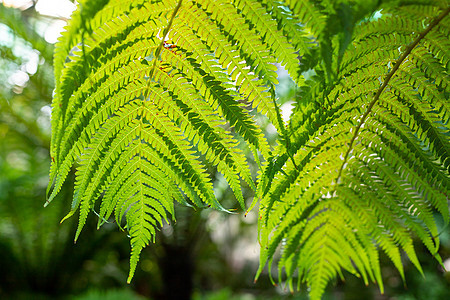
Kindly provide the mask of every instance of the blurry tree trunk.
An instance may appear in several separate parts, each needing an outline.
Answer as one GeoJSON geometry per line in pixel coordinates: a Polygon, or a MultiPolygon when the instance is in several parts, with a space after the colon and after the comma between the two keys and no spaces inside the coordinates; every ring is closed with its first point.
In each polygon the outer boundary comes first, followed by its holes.
{"type": "Polygon", "coordinates": [[[192,252],[192,247],[188,245],[184,245],[164,244],[165,255],[159,260],[159,265],[163,278],[163,290],[165,299],[172,300],[179,300],[190,299],[193,291],[193,284],[194,264],[192,252]]]}

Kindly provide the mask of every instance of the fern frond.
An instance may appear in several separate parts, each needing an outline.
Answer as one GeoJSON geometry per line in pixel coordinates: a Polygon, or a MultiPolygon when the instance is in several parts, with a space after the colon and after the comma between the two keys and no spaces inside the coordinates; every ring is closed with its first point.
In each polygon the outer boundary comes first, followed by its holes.
{"type": "MultiPolygon", "coordinates": [[[[308,101],[305,105],[297,107],[290,123],[290,135],[293,163],[289,158],[284,147],[278,147],[267,165],[257,193],[261,200],[259,231],[261,255],[257,278],[266,264],[272,264],[277,247],[281,246],[281,257],[278,262],[280,282],[284,271],[288,286],[293,287],[294,276],[311,287],[310,295],[312,299],[319,299],[328,283],[345,270],[362,278],[366,284],[370,281],[378,283],[382,292],[378,250],[385,252],[404,278],[401,251],[405,253],[420,272],[421,268],[412,242],[416,235],[440,263],[438,231],[433,213],[436,209],[448,223],[450,216],[447,203],[450,190],[449,164],[448,61],[448,46],[439,46],[447,29],[450,8],[428,4],[426,10],[412,5],[383,8],[381,19],[365,21],[356,26],[352,42],[343,55],[334,84],[327,89],[321,89],[327,68],[316,66],[317,75],[310,79],[310,87],[302,88],[301,94],[308,101]],[[413,11],[414,17],[404,18],[413,11]]],[[[340,61],[337,52],[333,52],[333,60],[340,61]]]]}
{"type": "Polygon", "coordinates": [[[288,21],[290,28],[302,30],[291,13],[282,13],[278,2],[238,1],[231,3],[227,1],[82,1],[56,47],[55,62],[56,89],[53,104],[51,153],[54,161],[51,168],[47,205],[54,199],[61,189],[71,169],[76,168],[75,190],[71,210],[64,220],[79,211],[79,224],[75,239],[77,239],[91,211],[99,211],[99,226],[114,215],[118,225],[130,233],[132,247],[130,281],[142,249],[153,240],[158,228],[175,215],[173,201],[225,210],[216,198],[205,165],[213,165],[226,179],[241,206],[245,206],[241,181],[257,190],[240,143],[258,150],[265,159],[269,156],[270,149],[261,129],[252,117],[256,113],[264,113],[280,132],[285,132],[285,125],[277,115],[274,86],[277,82],[276,63],[284,64],[296,81],[301,84],[298,47],[306,49],[308,40],[301,38],[305,33],[293,33],[287,36],[280,22],[288,21]],[[271,6],[278,7],[273,14],[271,6]]]}

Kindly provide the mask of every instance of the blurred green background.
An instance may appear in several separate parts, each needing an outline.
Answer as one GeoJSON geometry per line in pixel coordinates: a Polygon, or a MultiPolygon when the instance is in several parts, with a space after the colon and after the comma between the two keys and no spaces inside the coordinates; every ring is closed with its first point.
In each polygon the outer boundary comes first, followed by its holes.
{"type": "MultiPolygon", "coordinates": [[[[75,5],[67,0],[15,0],[0,0],[0,299],[189,299],[232,300],[277,299],[306,299],[306,287],[292,295],[282,286],[273,286],[267,274],[254,284],[253,279],[258,265],[257,208],[244,218],[243,213],[227,214],[214,211],[177,207],[177,223],[164,226],[155,243],[144,250],[133,282],[127,286],[130,246],[126,235],[113,224],[107,224],[97,231],[95,218],[91,217],[76,245],[73,241],[77,219],[74,217],[60,225],[60,221],[70,209],[71,195],[73,180],[65,185],[62,194],[45,209],[45,191],[48,181],[51,101],[54,84],[52,61],[54,42],[75,5]]],[[[425,278],[405,259],[405,282],[386,258],[382,257],[385,292],[382,296],[375,285],[365,287],[359,279],[346,274],[346,283],[337,279],[329,289],[324,299],[450,299],[450,273],[445,271],[418,242],[417,250],[424,269],[425,278]]],[[[284,73],[280,72],[279,96],[283,111],[289,111],[290,101],[295,95],[293,84],[284,73]]],[[[237,206],[231,193],[222,177],[217,175],[213,178],[217,195],[226,207],[237,206]]],[[[450,230],[441,226],[441,256],[450,266],[450,230]]],[[[274,132],[267,126],[267,137],[274,140],[274,132]]],[[[251,191],[245,191],[248,201],[252,200],[251,191]]]]}

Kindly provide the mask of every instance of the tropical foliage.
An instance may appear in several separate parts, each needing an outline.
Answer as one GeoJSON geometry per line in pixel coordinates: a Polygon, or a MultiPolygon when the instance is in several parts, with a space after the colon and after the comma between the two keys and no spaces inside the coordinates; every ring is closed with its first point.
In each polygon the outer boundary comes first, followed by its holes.
{"type": "Polygon", "coordinates": [[[268,0],[228,1],[81,1],[56,49],[54,58],[56,86],[52,109],[51,169],[47,204],[58,195],[72,168],[77,168],[72,208],[65,219],[79,211],[78,237],[91,210],[98,215],[98,226],[114,218],[119,227],[127,230],[131,240],[130,281],[143,248],[154,239],[157,230],[175,216],[174,202],[228,211],[216,199],[210,174],[217,171],[223,175],[242,208],[246,206],[241,187],[250,187],[255,193],[253,205],[259,202],[259,237],[261,248],[259,275],[266,264],[272,265],[277,249],[282,248],[278,264],[280,281],[284,276],[292,289],[294,279],[311,287],[310,298],[320,298],[328,282],[345,271],[383,286],[379,263],[379,251],[384,252],[403,276],[402,251],[421,272],[412,240],[416,235],[438,261],[439,236],[434,213],[438,212],[448,224],[448,207],[450,159],[449,118],[449,1],[272,1],[268,0]],[[293,111],[287,124],[282,120],[276,97],[277,65],[285,68],[298,88],[293,111]],[[258,121],[264,117],[275,127],[279,135],[276,146],[269,145],[258,121]],[[253,175],[248,166],[253,159],[261,171],[253,175]]]}

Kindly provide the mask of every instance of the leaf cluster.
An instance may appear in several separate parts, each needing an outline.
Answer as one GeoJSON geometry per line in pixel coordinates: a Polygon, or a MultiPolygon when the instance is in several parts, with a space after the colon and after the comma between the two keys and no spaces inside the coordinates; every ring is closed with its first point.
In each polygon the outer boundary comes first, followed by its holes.
{"type": "Polygon", "coordinates": [[[265,0],[207,1],[106,1],[81,1],[55,51],[56,90],[52,110],[51,166],[48,204],[56,197],[72,168],[76,167],[76,182],[72,207],[68,217],[80,211],[77,238],[91,211],[99,215],[99,226],[113,217],[119,226],[127,230],[131,239],[131,280],[141,251],[154,237],[158,229],[175,216],[174,202],[201,207],[209,206],[226,211],[215,197],[206,165],[213,165],[224,176],[241,207],[246,207],[241,188],[245,184],[255,191],[254,204],[260,200],[259,236],[261,247],[261,261],[257,277],[267,263],[272,264],[277,249],[281,246],[281,257],[278,262],[280,277],[284,273],[291,289],[295,278],[311,286],[310,298],[320,298],[328,282],[346,270],[367,282],[376,281],[383,291],[378,252],[384,251],[403,275],[401,252],[405,252],[416,267],[421,270],[412,241],[416,235],[438,261],[439,235],[433,214],[436,210],[449,222],[448,204],[450,159],[448,83],[449,47],[449,4],[445,1],[355,1],[333,0],[277,1],[265,0]],[[277,63],[285,67],[298,88],[294,110],[287,125],[282,121],[275,95],[277,63]],[[266,141],[263,131],[254,118],[255,113],[265,115],[279,134],[278,145],[273,148],[266,141]],[[256,179],[250,172],[243,148],[250,149],[261,170],[256,179]]]}

